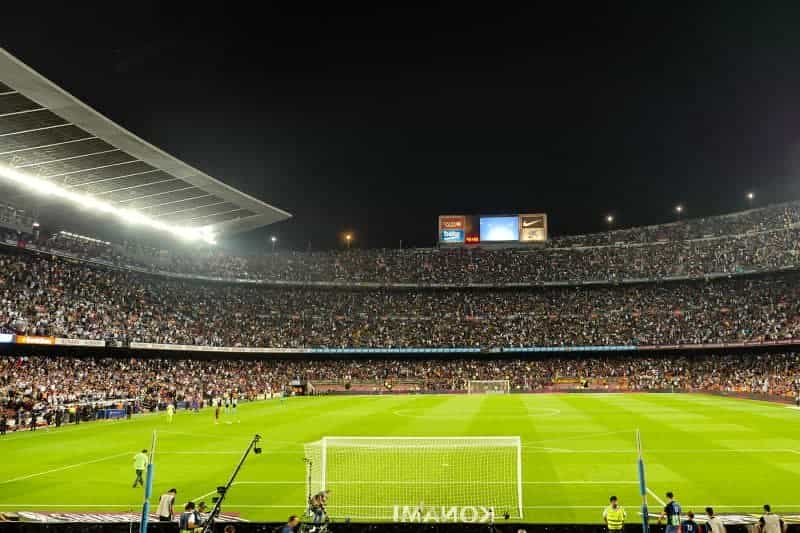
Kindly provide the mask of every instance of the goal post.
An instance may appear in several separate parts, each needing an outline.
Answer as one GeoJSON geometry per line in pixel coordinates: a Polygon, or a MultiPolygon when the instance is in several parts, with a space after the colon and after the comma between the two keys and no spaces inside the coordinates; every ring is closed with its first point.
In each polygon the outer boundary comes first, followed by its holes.
{"type": "Polygon", "coordinates": [[[510,394],[510,380],[469,380],[467,383],[467,394],[510,394]]]}
{"type": "Polygon", "coordinates": [[[329,516],[338,520],[416,522],[432,521],[465,522],[488,522],[506,514],[517,521],[523,518],[522,489],[522,451],[520,437],[331,437],[305,444],[307,471],[306,500],[320,491],[329,491],[327,509],[329,516]]]}

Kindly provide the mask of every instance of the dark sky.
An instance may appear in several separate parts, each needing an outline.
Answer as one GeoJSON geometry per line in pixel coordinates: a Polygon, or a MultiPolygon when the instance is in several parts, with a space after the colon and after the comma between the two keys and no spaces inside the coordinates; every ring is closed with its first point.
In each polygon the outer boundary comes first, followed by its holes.
{"type": "Polygon", "coordinates": [[[0,25],[2,45],[37,70],[138,135],[232,185],[294,214],[291,221],[237,238],[237,243],[262,246],[268,235],[277,234],[283,246],[325,248],[337,246],[337,234],[353,230],[358,246],[433,245],[438,214],[548,212],[551,235],[602,230],[604,214],[614,212],[621,227],[672,220],[674,204],[684,202],[689,216],[701,216],[744,208],[746,191],[755,190],[758,203],[800,198],[800,4],[767,10],[736,2],[681,8],[650,2],[591,7],[567,2],[559,13],[546,8],[492,10],[493,2],[467,11],[462,3],[434,9],[344,9],[339,5],[318,11],[305,3],[281,2],[289,7],[253,7],[216,3],[213,11],[204,11],[200,4],[139,3],[98,10],[64,1],[64,8],[32,6],[30,13],[5,13],[0,25]]]}

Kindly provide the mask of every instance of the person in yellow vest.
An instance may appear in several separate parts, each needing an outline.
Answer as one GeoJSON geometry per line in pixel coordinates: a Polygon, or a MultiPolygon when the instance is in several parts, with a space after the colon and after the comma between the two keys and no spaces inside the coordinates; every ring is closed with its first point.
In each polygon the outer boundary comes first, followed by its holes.
{"type": "Polygon", "coordinates": [[[611,496],[609,500],[611,504],[603,511],[603,519],[609,532],[622,532],[626,518],[626,513],[624,509],[618,505],[618,500],[616,496],[611,496]]]}

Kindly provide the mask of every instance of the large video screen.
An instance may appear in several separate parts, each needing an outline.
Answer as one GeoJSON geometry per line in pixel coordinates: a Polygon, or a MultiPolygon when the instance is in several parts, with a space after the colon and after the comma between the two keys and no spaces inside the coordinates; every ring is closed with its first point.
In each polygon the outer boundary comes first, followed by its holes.
{"type": "Polygon", "coordinates": [[[519,220],[518,216],[508,216],[504,217],[498,216],[496,217],[480,217],[480,238],[481,242],[519,241],[519,220]]]}

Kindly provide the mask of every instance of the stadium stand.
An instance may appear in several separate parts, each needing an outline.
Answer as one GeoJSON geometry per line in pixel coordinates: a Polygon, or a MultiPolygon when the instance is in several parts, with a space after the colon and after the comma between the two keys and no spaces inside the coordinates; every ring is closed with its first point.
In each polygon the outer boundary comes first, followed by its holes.
{"type": "MultiPolygon", "coordinates": [[[[250,347],[274,350],[321,349],[444,349],[510,352],[528,347],[608,349],[795,343],[800,331],[796,241],[798,204],[786,204],[721,217],[562,239],[549,248],[532,251],[453,251],[413,250],[275,254],[258,258],[217,255],[198,261],[172,256],[132,243],[120,245],[63,232],[39,237],[8,230],[0,256],[0,326],[8,335],[87,340],[111,347],[140,343],[202,347],[250,347]],[[554,285],[510,288],[509,283],[524,283],[533,272],[537,280],[571,280],[554,285]],[[586,283],[642,273],[635,283],[586,283]],[[473,275],[489,281],[490,288],[463,286],[473,275]],[[379,279],[379,286],[351,287],[349,282],[379,279]],[[700,278],[664,281],[677,272],[700,278]],[[416,287],[432,280],[445,282],[441,288],[416,287]],[[292,283],[251,283],[268,277],[292,283]],[[621,247],[620,239],[638,243],[621,247]],[[220,278],[209,284],[207,276],[220,278]]],[[[196,395],[207,397],[234,388],[247,397],[285,386],[290,377],[316,384],[316,392],[379,392],[387,382],[397,386],[395,392],[462,391],[468,379],[509,379],[514,391],[536,391],[589,378],[618,390],[680,389],[759,393],[788,398],[797,392],[798,354],[779,350],[767,358],[751,354],[668,360],[649,357],[534,360],[384,360],[291,362],[283,361],[227,361],[219,382],[203,385],[182,381],[178,376],[203,374],[206,361],[143,359],[4,359],[1,375],[9,403],[22,397],[40,401],[36,391],[63,401],[142,397],[144,391],[151,401],[196,395]],[[142,381],[126,379],[126,368],[143,367],[142,381]],[[37,382],[36,375],[48,376],[45,385],[37,382]],[[64,391],[53,392],[57,383],[63,383],[64,391]]]]}
{"type": "Polygon", "coordinates": [[[534,359],[315,359],[221,360],[34,357],[7,356],[0,358],[0,401],[12,420],[19,410],[27,421],[34,415],[45,421],[54,410],[77,404],[87,406],[86,419],[109,402],[135,401],[138,411],[145,407],[155,408],[171,402],[188,406],[193,400],[203,404],[224,396],[234,396],[251,400],[268,396],[274,391],[289,389],[292,383],[310,384],[315,393],[386,393],[466,392],[468,380],[510,380],[512,392],[539,392],[589,389],[614,392],[663,391],[747,394],[762,398],[790,401],[800,392],[800,353],[792,352],[766,354],[749,353],[691,357],[606,357],[534,359]]]}
{"type": "Polygon", "coordinates": [[[553,287],[513,290],[431,290],[327,289],[315,287],[254,287],[240,284],[215,284],[150,276],[131,271],[91,266],[28,251],[6,250],[0,257],[3,306],[0,310],[0,324],[17,334],[100,340],[117,343],[141,342],[165,344],[291,348],[316,347],[448,347],[613,346],[732,343],[750,341],[781,341],[796,338],[800,332],[798,274],[782,273],[719,280],[590,287],[553,287]]]}
{"type": "MultiPolygon", "coordinates": [[[[314,252],[279,252],[257,256],[234,256],[221,253],[199,252],[190,256],[152,249],[133,243],[114,244],[70,238],[62,232],[48,238],[33,239],[27,235],[28,244],[49,251],[63,252],[79,257],[160,274],[270,283],[358,285],[435,285],[440,286],[574,284],[592,282],[614,283],[727,276],[793,268],[798,267],[798,255],[800,203],[795,202],[716,217],[604,233],[556,238],[545,248],[498,250],[381,249],[314,252]]],[[[10,228],[5,235],[5,242],[16,244],[20,236],[10,228]]]]}

